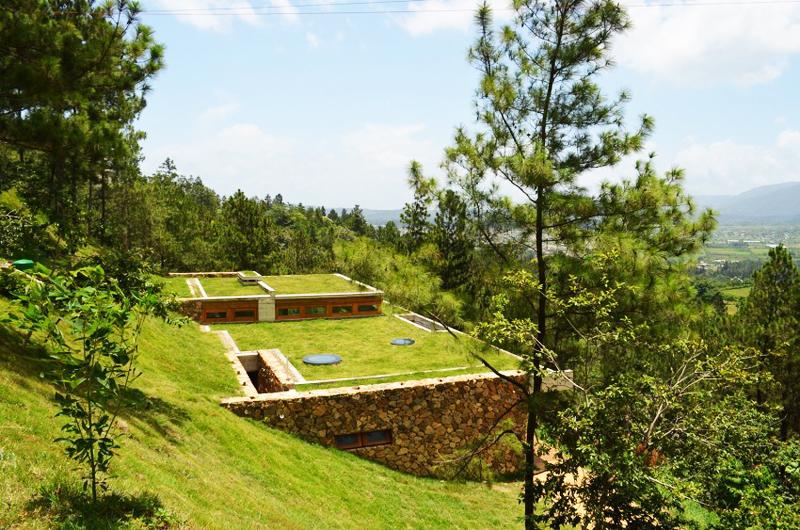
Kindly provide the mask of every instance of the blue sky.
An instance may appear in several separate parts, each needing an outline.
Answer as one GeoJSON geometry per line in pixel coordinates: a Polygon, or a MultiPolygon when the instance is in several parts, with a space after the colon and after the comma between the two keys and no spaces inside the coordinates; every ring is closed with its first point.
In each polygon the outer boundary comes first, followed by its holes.
{"type": "MultiPolygon", "coordinates": [[[[470,0],[426,0],[375,5],[331,6],[347,0],[315,0],[326,5],[311,8],[309,0],[231,0],[146,0],[142,17],[166,46],[167,67],[155,78],[139,127],[149,135],[143,146],[145,172],[151,172],[169,155],[183,173],[198,176],[223,195],[240,188],[250,195],[283,194],[289,202],[340,207],[399,208],[410,197],[404,179],[410,159],[420,159],[428,173],[445,182],[438,165],[457,125],[472,123],[472,96],[478,77],[465,58],[474,37],[470,0]],[[302,15],[301,11],[390,10],[416,9],[417,13],[302,15]]],[[[626,87],[634,98],[628,109],[632,118],[644,112],[656,117],[656,130],[647,147],[657,153],[659,167],[685,167],[687,190],[699,194],[730,194],[761,185],[800,179],[800,3],[693,5],[694,0],[670,7],[629,0],[633,29],[614,45],[618,67],[601,81],[610,92],[626,87]]],[[[586,177],[590,186],[602,179],[632,176],[633,160],[624,160],[618,167],[586,177]]],[[[507,10],[497,11],[501,23],[507,10]]]]}

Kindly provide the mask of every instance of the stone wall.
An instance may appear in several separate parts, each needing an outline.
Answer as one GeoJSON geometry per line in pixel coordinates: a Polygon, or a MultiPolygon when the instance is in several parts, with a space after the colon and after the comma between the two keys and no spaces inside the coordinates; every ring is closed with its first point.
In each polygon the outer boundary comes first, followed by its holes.
{"type": "Polygon", "coordinates": [[[187,299],[179,299],[180,306],[178,311],[185,316],[189,317],[189,318],[199,322],[201,320],[203,308],[203,304],[202,299],[187,299]]]}
{"type": "MultiPolygon", "coordinates": [[[[243,398],[224,399],[222,405],[239,415],[263,421],[271,426],[297,435],[307,440],[330,446],[335,445],[335,436],[381,430],[391,430],[392,444],[352,449],[354,453],[402,471],[418,475],[449,476],[457,464],[453,459],[484,439],[495,426],[497,420],[521,398],[521,393],[515,386],[492,374],[479,374],[442,378],[303,392],[290,391],[243,398]]],[[[521,468],[522,458],[518,442],[511,444],[499,444],[480,458],[484,464],[501,473],[513,472],[521,468]]],[[[515,408],[507,417],[512,428],[522,436],[525,417],[524,405],[515,408]]],[[[523,372],[512,371],[503,373],[521,383],[527,379],[523,372]]]]}
{"type": "Polygon", "coordinates": [[[257,389],[259,393],[270,393],[287,391],[294,389],[294,380],[287,367],[282,361],[282,354],[277,350],[258,350],[259,365],[257,389]]]}
{"type": "Polygon", "coordinates": [[[172,272],[168,273],[168,276],[173,277],[207,277],[211,278],[216,277],[228,277],[239,276],[237,271],[213,271],[211,272],[187,272],[183,273],[179,272],[172,272]]]}

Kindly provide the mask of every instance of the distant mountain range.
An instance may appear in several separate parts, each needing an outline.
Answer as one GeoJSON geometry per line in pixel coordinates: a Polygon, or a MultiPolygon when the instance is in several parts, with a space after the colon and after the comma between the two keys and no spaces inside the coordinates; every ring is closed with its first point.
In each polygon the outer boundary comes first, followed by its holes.
{"type": "Polygon", "coordinates": [[[701,208],[713,208],[718,214],[718,220],[722,225],[739,224],[800,224],[800,182],[789,182],[778,184],[758,187],[736,195],[697,195],[693,198],[701,208]]]}
{"type": "Polygon", "coordinates": [[[401,209],[387,210],[363,209],[365,219],[371,224],[377,226],[385,225],[389,221],[393,221],[399,225],[400,221],[401,209]]]}
{"type": "MultiPolygon", "coordinates": [[[[700,208],[711,208],[716,211],[718,220],[722,225],[741,224],[800,224],[800,182],[789,182],[778,184],[758,187],[736,195],[695,195],[694,199],[700,208]]],[[[370,209],[364,209],[364,216],[369,223],[377,226],[384,225],[390,220],[399,224],[400,220],[401,209],[384,210],[370,209]]]]}

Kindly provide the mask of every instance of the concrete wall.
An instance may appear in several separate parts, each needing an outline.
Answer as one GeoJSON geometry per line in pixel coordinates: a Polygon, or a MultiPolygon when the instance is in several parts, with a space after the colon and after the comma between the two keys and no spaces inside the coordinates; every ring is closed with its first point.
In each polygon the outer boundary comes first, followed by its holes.
{"type": "MultiPolygon", "coordinates": [[[[249,397],[224,399],[222,404],[236,414],[256,419],[310,441],[330,446],[335,445],[334,436],[380,430],[391,430],[393,440],[391,444],[353,449],[356,454],[396,469],[418,475],[449,476],[455,467],[454,458],[487,435],[499,417],[521,398],[521,394],[515,386],[490,373],[305,392],[290,391],[249,397]]],[[[500,445],[482,457],[483,463],[502,473],[519,470],[523,460],[517,442],[512,445],[500,445]]],[[[515,431],[524,435],[525,405],[518,407],[507,416],[515,431]]],[[[503,372],[521,383],[527,379],[522,371],[503,372]]]]}
{"type": "Polygon", "coordinates": [[[276,318],[275,305],[275,300],[272,296],[264,298],[260,298],[258,302],[258,320],[261,322],[274,322],[276,318]]]}
{"type": "Polygon", "coordinates": [[[188,272],[184,273],[176,272],[172,272],[168,273],[168,276],[173,277],[230,277],[237,276],[239,272],[233,271],[214,271],[210,272],[188,272]]]}

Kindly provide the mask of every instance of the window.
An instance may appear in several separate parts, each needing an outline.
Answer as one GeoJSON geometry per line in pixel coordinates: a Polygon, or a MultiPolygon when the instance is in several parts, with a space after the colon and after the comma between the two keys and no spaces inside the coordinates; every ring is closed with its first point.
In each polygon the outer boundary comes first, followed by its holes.
{"type": "Polygon", "coordinates": [[[363,446],[371,446],[391,444],[392,442],[392,434],[390,430],[381,430],[377,431],[367,432],[362,434],[363,446]]]}
{"type": "Polygon", "coordinates": [[[334,306],[331,311],[335,314],[349,314],[353,312],[353,307],[351,306],[334,306]]]}
{"type": "Polygon", "coordinates": [[[280,316],[296,316],[300,315],[300,309],[298,308],[279,308],[276,313],[280,316]]]}
{"type": "Polygon", "coordinates": [[[217,311],[215,312],[207,312],[205,316],[206,319],[222,319],[227,318],[227,311],[217,311]]]}
{"type": "Polygon", "coordinates": [[[236,310],[234,313],[235,318],[254,318],[255,316],[255,311],[253,310],[236,310]]]}
{"type": "Polygon", "coordinates": [[[335,444],[337,448],[342,449],[351,449],[361,447],[361,442],[360,435],[356,433],[356,434],[341,435],[335,436],[335,444]]]}
{"type": "Polygon", "coordinates": [[[353,449],[365,447],[377,446],[391,444],[393,440],[391,430],[380,430],[373,431],[340,435],[334,436],[335,446],[340,449],[353,449]]]}
{"type": "Polygon", "coordinates": [[[364,304],[358,306],[358,312],[374,312],[378,311],[378,306],[375,304],[364,304]]]}
{"type": "Polygon", "coordinates": [[[314,307],[307,307],[306,310],[306,314],[309,315],[325,315],[326,313],[326,307],[324,306],[316,306],[314,307]]]}

